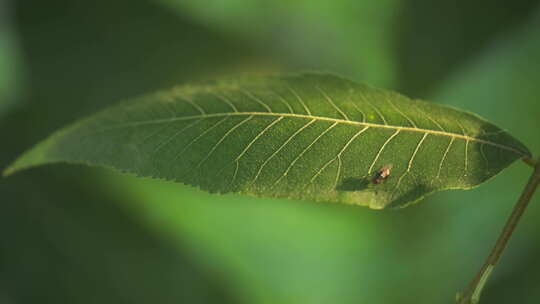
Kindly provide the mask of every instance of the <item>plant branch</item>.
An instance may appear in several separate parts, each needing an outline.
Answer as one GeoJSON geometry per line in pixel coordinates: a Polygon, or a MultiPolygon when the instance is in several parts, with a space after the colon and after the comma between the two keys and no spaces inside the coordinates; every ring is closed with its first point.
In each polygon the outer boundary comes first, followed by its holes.
{"type": "Polygon", "coordinates": [[[457,300],[459,304],[474,304],[478,303],[482,289],[486,282],[494,267],[498,262],[519,221],[530,201],[535,191],[538,187],[540,183],[540,160],[535,162],[531,159],[534,164],[534,171],[530,178],[505,225],[496,243],[481,269],[480,270],[463,293],[459,295],[457,300]]]}
{"type": "Polygon", "coordinates": [[[530,157],[525,157],[521,159],[524,161],[522,162],[524,162],[528,165],[534,168],[536,167],[537,163],[538,162],[534,160],[530,157]]]}

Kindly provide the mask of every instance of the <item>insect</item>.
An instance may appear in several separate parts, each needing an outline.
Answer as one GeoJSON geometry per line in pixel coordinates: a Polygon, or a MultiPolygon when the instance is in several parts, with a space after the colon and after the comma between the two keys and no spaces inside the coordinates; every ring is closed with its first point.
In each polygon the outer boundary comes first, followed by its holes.
{"type": "Polygon", "coordinates": [[[390,175],[391,169],[392,169],[392,165],[385,165],[379,169],[375,174],[372,180],[373,184],[379,184],[386,180],[390,175]]]}

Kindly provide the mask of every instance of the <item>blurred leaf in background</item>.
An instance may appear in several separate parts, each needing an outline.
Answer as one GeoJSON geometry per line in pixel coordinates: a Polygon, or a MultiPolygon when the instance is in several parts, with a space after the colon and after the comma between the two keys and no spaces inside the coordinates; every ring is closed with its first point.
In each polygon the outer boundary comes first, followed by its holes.
{"type": "Polygon", "coordinates": [[[212,277],[189,257],[181,246],[171,246],[166,237],[156,235],[137,222],[115,195],[106,195],[87,186],[93,182],[87,168],[60,166],[53,170],[36,170],[29,174],[23,174],[14,178],[6,188],[3,184],[0,229],[0,293],[6,293],[3,303],[218,303],[237,303],[228,294],[228,288],[224,282],[212,277]]]}
{"type": "Polygon", "coordinates": [[[401,2],[402,6],[397,17],[394,29],[395,48],[394,52],[397,64],[397,88],[400,92],[417,97],[425,97],[429,94],[434,94],[439,83],[445,80],[449,74],[454,73],[464,65],[472,64],[475,59],[485,53],[486,49],[490,49],[494,40],[498,40],[500,36],[513,32],[513,28],[518,27],[529,19],[538,5],[538,0],[518,0],[514,1],[496,0],[487,0],[471,1],[465,0],[449,1],[409,0],[401,2]]]}
{"type": "MultiPolygon", "coordinates": [[[[504,33],[470,63],[458,69],[440,86],[438,96],[441,101],[475,112],[485,117],[489,117],[497,124],[512,131],[518,138],[528,143],[530,148],[537,153],[540,149],[540,143],[537,132],[540,128],[540,105],[538,97],[540,92],[540,10],[537,9],[529,20],[516,29],[504,33]]],[[[474,240],[463,240],[468,244],[469,252],[475,255],[477,260],[474,264],[464,265],[463,269],[476,269],[494,241],[497,233],[502,229],[503,219],[509,215],[512,203],[516,201],[530,174],[530,169],[522,165],[515,166],[487,185],[466,193],[449,193],[442,199],[445,203],[452,201],[465,201],[454,224],[456,236],[468,234],[474,240]],[[480,223],[475,225],[466,226],[462,223],[480,223]],[[474,228],[474,236],[470,231],[474,228]]],[[[540,198],[537,194],[533,199],[506,253],[483,293],[483,302],[488,303],[536,303],[540,295],[537,289],[540,273],[537,258],[540,251],[538,225],[540,218],[540,198]]],[[[448,206],[452,204],[442,204],[448,206]]]]}
{"type": "MultiPolygon", "coordinates": [[[[31,171],[0,181],[3,202],[0,206],[0,299],[17,303],[149,303],[220,303],[449,303],[467,283],[490,248],[529,172],[523,165],[517,165],[480,189],[437,195],[430,202],[398,212],[374,212],[363,208],[248,198],[234,195],[214,196],[180,185],[125,176],[108,171],[58,166],[31,171]]],[[[538,131],[539,32],[538,22],[529,20],[536,3],[529,1],[428,2],[424,0],[396,1],[220,1],[210,4],[199,1],[29,1],[12,1],[14,41],[19,41],[26,77],[25,102],[0,121],[0,163],[5,167],[16,155],[59,127],[121,99],[192,80],[234,72],[309,69],[327,70],[378,86],[398,89],[414,96],[452,104],[476,112],[502,126],[539,152],[538,131]]],[[[533,201],[508,251],[484,294],[486,303],[537,303],[535,290],[540,274],[534,261],[539,251],[536,223],[540,208],[533,201]]]]}
{"type": "MultiPolygon", "coordinates": [[[[254,54],[250,48],[233,37],[225,36],[181,18],[160,6],[144,1],[124,2],[92,1],[20,1],[13,4],[13,27],[20,35],[21,53],[28,70],[28,88],[25,92],[26,103],[14,109],[0,121],[0,136],[4,141],[0,150],[0,163],[4,166],[26,147],[62,125],[120,99],[199,77],[209,71],[213,74],[243,66],[248,69],[254,54]]],[[[2,225],[0,241],[0,294],[8,301],[19,303],[143,303],[153,302],[172,303],[183,301],[191,303],[230,302],[223,282],[209,276],[177,247],[172,248],[167,240],[150,232],[129,217],[130,211],[119,209],[117,202],[124,199],[120,192],[117,197],[97,194],[94,179],[86,177],[79,167],[67,170],[45,168],[1,181],[0,221],[2,225]]],[[[272,59],[266,57],[256,61],[256,65],[264,65],[272,59]]]]}
{"type": "Polygon", "coordinates": [[[19,51],[18,37],[17,37],[11,21],[12,17],[12,9],[10,3],[4,1],[0,1],[0,119],[19,101],[22,88],[23,69],[19,51]]]}
{"type": "Polygon", "coordinates": [[[326,208],[308,203],[253,198],[231,195],[212,195],[176,184],[109,174],[100,189],[105,192],[113,192],[119,189],[129,197],[130,204],[153,229],[173,238],[186,240],[205,268],[219,270],[226,277],[230,287],[230,292],[245,303],[327,303],[339,298],[341,304],[367,301],[377,298],[377,291],[384,282],[368,279],[377,277],[377,261],[381,262],[385,255],[372,259],[381,248],[372,243],[377,235],[375,217],[355,211],[354,208],[326,208]],[[370,258],[371,266],[364,264],[370,258]]]}
{"type": "MultiPolygon", "coordinates": [[[[201,77],[233,71],[240,68],[255,65],[257,70],[266,67],[271,59],[267,57],[254,59],[257,53],[248,45],[244,44],[234,37],[223,35],[203,26],[180,18],[161,6],[141,0],[125,2],[93,1],[95,2],[52,0],[45,5],[40,1],[17,2],[15,7],[17,26],[29,74],[29,93],[33,111],[47,117],[46,121],[56,128],[75,118],[95,111],[112,102],[201,77]]],[[[49,132],[49,128],[43,132],[40,136],[49,132]]]]}
{"type": "Polygon", "coordinates": [[[311,69],[337,72],[357,80],[363,80],[382,87],[390,87],[394,86],[396,65],[393,47],[392,35],[394,18],[400,7],[399,1],[395,0],[364,1],[350,0],[335,1],[315,0],[290,1],[286,0],[223,0],[213,1],[211,5],[204,1],[190,0],[153,0],[171,7],[182,16],[187,16],[220,31],[240,35],[255,45],[264,47],[281,58],[292,69],[311,69]]]}

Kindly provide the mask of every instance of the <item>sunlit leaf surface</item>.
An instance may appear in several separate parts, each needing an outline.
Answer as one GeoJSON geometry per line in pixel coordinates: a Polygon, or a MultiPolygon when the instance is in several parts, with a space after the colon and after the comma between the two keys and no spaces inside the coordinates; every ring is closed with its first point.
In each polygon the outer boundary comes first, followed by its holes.
{"type": "Polygon", "coordinates": [[[20,169],[52,162],[71,162],[107,166],[139,175],[174,180],[213,192],[237,192],[259,196],[276,197],[366,205],[372,208],[401,207],[414,202],[433,191],[454,188],[466,189],[486,181],[517,159],[530,156],[528,149],[504,131],[477,116],[447,107],[410,99],[395,93],[358,84],[335,76],[319,74],[277,77],[245,77],[180,87],[128,101],[61,130],[22,156],[4,173],[9,174],[20,169]]]}

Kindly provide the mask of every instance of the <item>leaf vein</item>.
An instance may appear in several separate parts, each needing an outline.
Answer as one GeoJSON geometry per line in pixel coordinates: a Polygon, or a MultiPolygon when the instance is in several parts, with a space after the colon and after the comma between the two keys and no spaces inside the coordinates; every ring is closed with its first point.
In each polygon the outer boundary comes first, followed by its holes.
{"type": "Polygon", "coordinates": [[[294,109],[293,111],[292,107],[288,101],[280,94],[272,90],[271,92],[279,98],[277,99],[281,102],[288,108],[289,112],[289,113],[294,114],[294,109]]]}
{"type": "Polygon", "coordinates": [[[347,115],[343,112],[323,90],[318,86],[316,86],[316,88],[323,96],[328,103],[341,115],[344,119],[348,121],[350,120],[347,115]]]}
{"type": "Polygon", "coordinates": [[[257,103],[265,108],[269,113],[273,113],[273,112],[269,106],[261,100],[248,91],[242,90],[243,94],[247,96],[249,98],[253,100],[257,103]]]}
{"type": "Polygon", "coordinates": [[[360,135],[370,127],[365,126],[367,127],[365,127],[354,135],[346,144],[340,151],[337,156],[338,162],[338,169],[336,175],[334,184],[334,188],[336,188],[339,181],[339,179],[341,172],[342,161],[341,156],[346,150],[353,141],[360,135]]]}
{"type": "Polygon", "coordinates": [[[386,99],[386,100],[394,109],[395,110],[409,122],[413,128],[418,128],[417,126],[411,118],[410,118],[404,113],[396,106],[395,105],[392,101],[387,98],[386,99]]]}
{"type": "Polygon", "coordinates": [[[293,94],[294,95],[305,110],[307,114],[307,115],[311,116],[312,114],[308,107],[307,106],[304,102],[303,100],[299,95],[292,87],[288,86],[288,88],[293,94]]]}
{"type": "Polygon", "coordinates": [[[195,103],[191,98],[187,97],[183,96],[185,97],[181,97],[180,99],[185,101],[191,105],[197,110],[202,114],[200,115],[205,115],[207,114],[202,107],[195,103]]]}
{"type": "Polygon", "coordinates": [[[313,119],[301,127],[290,136],[282,145],[267,158],[259,168],[254,178],[250,183],[250,185],[253,185],[256,181],[260,175],[265,166],[269,163],[269,161],[275,157],[291,140],[310,125],[318,120],[314,119],[313,119]]]}
{"type": "Polygon", "coordinates": [[[355,104],[357,103],[352,102],[353,107],[362,115],[362,122],[364,123],[366,120],[366,116],[363,111],[359,110],[361,109],[355,104]]]}
{"type": "Polygon", "coordinates": [[[368,170],[367,174],[370,175],[375,165],[383,151],[387,145],[393,138],[399,134],[401,130],[398,129],[386,140],[378,151],[375,157],[368,170]]]}
{"type": "Polygon", "coordinates": [[[198,136],[191,141],[176,155],[175,160],[182,156],[185,151],[193,144],[216,127],[218,126],[229,118],[230,117],[225,117],[207,129],[198,136]]]}
{"type": "Polygon", "coordinates": [[[217,148],[232,132],[245,123],[250,120],[255,116],[251,115],[237,124],[227,131],[221,139],[216,143],[205,157],[197,164],[196,168],[199,168],[212,154],[217,148]]]}
{"type": "Polygon", "coordinates": [[[234,182],[235,181],[238,170],[239,165],[239,161],[256,141],[262,136],[273,126],[283,119],[285,117],[279,117],[273,121],[260,132],[244,149],[235,159],[234,162],[236,163],[236,167],[235,172],[233,176],[232,182],[234,182]]]}
{"type": "Polygon", "coordinates": [[[154,154],[158,152],[159,150],[172,141],[175,137],[179,135],[184,131],[195,125],[203,120],[204,119],[199,119],[187,125],[176,132],[171,136],[158,145],[154,150],[154,154]]]}
{"type": "Polygon", "coordinates": [[[388,125],[388,123],[384,116],[379,110],[378,108],[373,105],[373,104],[366,99],[364,99],[368,105],[372,108],[381,119],[382,120],[384,125],[388,125]]]}
{"type": "Polygon", "coordinates": [[[220,100],[227,104],[235,113],[237,113],[239,112],[235,105],[229,100],[226,97],[216,93],[210,93],[212,94],[220,100]]]}
{"type": "Polygon", "coordinates": [[[426,118],[435,124],[441,131],[446,132],[445,128],[444,128],[434,119],[424,111],[418,107],[415,107],[419,112],[423,114],[426,118]]]}
{"type": "Polygon", "coordinates": [[[427,133],[424,134],[424,135],[417,145],[408,163],[408,165],[405,172],[400,177],[398,180],[397,184],[396,184],[394,192],[398,190],[400,185],[402,181],[407,175],[410,171],[412,167],[413,162],[421,146],[429,134],[427,133]]]}
{"type": "Polygon", "coordinates": [[[443,165],[444,162],[451,147],[455,139],[456,138],[452,137],[445,151],[439,164],[438,172],[434,180],[433,179],[432,182],[433,185],[433,181],[437,179],[439,179],[441,171],[442,171],[443,165]]]}
{"type": "Polygon", "coordinates": [[[489,161],[486,155],[485,156],[484,145],[486,145],[482,143],[480,149],[481,154],[486,164],[486,168],[489,168],[489,161]]]}
{"type": "Polygon", "coordinates": [[[282,175],[276,181],[273,186],[277,185],[283,178],[287,176],[289,172],[298,160],[315,144],[318,140],[332,129],[339,123],[336,122],[326,129],[320,134],[305,148],[303,150],[289,165],[282,175]]]}
{"type": "Polygon", "coordinates": [[[333,162],[338,159],[338,167],[336,176],[333,188],[334,188],[338,185],[337,184],[341,169],[341,155],[354,140],[357,137],[369,128],[370,127],[366,126],[349,139],[348,141],[335,157],[331,159],[320,168],[314,175],[306,185],[305,187],[306,187],[313,183],[318,176],[333,162]]]}
{"type": "Polygon", "coordinates": [[[521,156],[528,156],[528,153],[517,149],[513,147],[482,139],[465,135],[450,132],[446,132],[435,130],[389,125],[384,125],[366,122],[350,121],[339,119],[326,117],[289,113],[278,113],[256,112],[233,112],[231,113],[215,113],[204,115],[199,115],[179,117],[141,121],[121,124],[97,131],[100,132],[129,127],[135,127],[143,125],[165,123],[173,121],[189,120],[193,119],[208,118],[226,116],[243,116],[247,115],[254,116],[278,116],[291,117],[303,119],[313,119],[321,121],[325,121],[336,122],[344,124],[355,125],[368,126],[376,128],[381,128],[412,132],[427,133],[434,135],[438,135],[459,138],[457,139],[468,140],[474,142],[483,143],[505,150],[515,153],[521,156]]]}
{"type": "MultiPolygon", "coordinates": [[[[464,172],[464,176],[467,176],[468,166],[468,149],[469,141],[471,141],[467,138],[464,140],[466,141],[465,146],[465,157],[464,172]]],[[[464,128],[462,124],[457,121],[456,122],[462,131],[463,135],[467,137],[468,137],[467,133],[466,133],[464,128]]]]}

